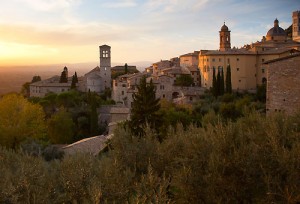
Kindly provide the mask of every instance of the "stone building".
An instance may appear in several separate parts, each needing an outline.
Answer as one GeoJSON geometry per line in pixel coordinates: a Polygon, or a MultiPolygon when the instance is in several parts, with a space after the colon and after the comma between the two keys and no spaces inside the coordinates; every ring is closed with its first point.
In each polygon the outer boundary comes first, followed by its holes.
{"type": "Polygon", "coordinates": [[[265,62],[267,69],[267,96],[266,107],[267,113],[278,112],[284,112],[288,114],[292,114],[300,110],[300,53],[296,53],[285,57],[279,58],[265,62]]]}
{"type": "Polygon", "coordinates": [[[268,31],[266,36],[259,42],[257,42],[239,49],[235,48],[231,48],[230,37],[230,32],[228,28],[224,23],[219,33],[220,37],[220,50],[201,50],[199,56],[199,64],[198,66],[200,70],[201,80],[201,86],[208,88],[212,87],[213,70],[215,69],[216,73],[222,70],[226,76],[226,69],[230,64],[231,71],[232,89],[238,91],[242,90],[255,91],[257,86],[266,82],[266,70],[264,62],[270,60],[282,57],[288,56],[292,53],[300,51],[300,43],[287,38],[287,36],[283,29],[279,25],[279,21],[275,19],[273,28],[268,31]]]}
{"type": "MultiPolygon", "coordinates": [[[[107,45],[99,46],[100,56],[100,66],[98,66],[83,76],[78,78],[78,82],[76,85],[78,90],[83,92],[87,92],[89,91],[99,93],[103,92],[107,88],[111,88],[111,47],[107,45]]],[[[67,91],[69,91],[71,87],[72,77],[68,77],[68,70],[65,66],[63,71],[67,77],[68,81],[64,83],[60,83],[60,76],[55,76],[48,79],[30,84],[30,97],[43,97],[49,93],[56,93],[58,94],[67,91]]]]}
{"type": "Polygon", "coordinates": [[[130,108],[133,101],[132,95],[137,92],[137,88],[136,88],[139,83],[141,78],[143,77],[147,77],[150,75],[146,72],[142,73],[138,73],[121,75],[114,80],[113,79],[112,94],[112,99],[118,104],[122,104],[130,108]]]}
{"type": "Polygon", "coordinates": [[[183,67],[188,69],[190,73],[189,73],[192,77],[194,81],[194,85],[197,86],[201,86],[201,82],[200,71],[198,68],[199,62],[199,55],[200,51],[195,51],[192,53],[185,54],[180,56],[180,67],[183,67]]]}
{"type": "Polygon", "coordinates": [[[300,42],[300,11],[294,11],[292,15],[293,22],[292,29],[293,30],[292,33],[292,37],[294,41],[300,42]]]}
{"type": "Polygon", "coordinates": [[[68,78],[68,82],[66,83],[59,83],[60,79],[60,76],[54,76],[50,78],[45,80],[40,81],[30,84],[30,97],[43,97],[49,93],[57,93],[57,94],[69,91],[71,86],[71,78],[68,78]]]}

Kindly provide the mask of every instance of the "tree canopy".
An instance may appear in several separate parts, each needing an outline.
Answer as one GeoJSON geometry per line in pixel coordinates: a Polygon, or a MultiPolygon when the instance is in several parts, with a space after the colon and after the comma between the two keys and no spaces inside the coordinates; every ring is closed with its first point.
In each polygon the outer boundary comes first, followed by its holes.
{"type": "Polygon", "coordinates": [[[193,85],[194,81],[192,77],[190,77],[192,76],[188,74],[188,75],[186,74],[184,75],[180,75],[180,76],[176,78],[175,85],[178,86],[189,86],[193,85]]]}
{"type": "Polygon", "coordinates": [[[157,113],[160,108],[159,99],[156,99],[155,91],[156,93],[155,87],[152,82],[152,79],[149,84],[146,83],[146,79],[144,76],[140,81],[140,83],[138,87],[137,85],[138,92],[133,94],[133,102],[131,112],[130,128],[134,134],[140,136],[144,135],[146,127],[148,124],[151,128],[158,129],[159,123],[159,117],[157,113]]]}
{"type": "Polygon", "coordinates": [[[23,96],[15,94],[10,94],[8,95],[4,95],[0,100],[0,144],[7,147],[12,148],[16,148],[23,141],[28,138],[43,138],[46,132],[45,119],[45,115],[41,106],[37,104],[33,104],[27,101],[23,96]]]}
{"type": "Polygon", "coordinates": [[[58,112],[52,115],[52,116],[48,121],[48,136],[51,142],[55,144],[67,144],[71,142],[74,136],[74,133],[75,125],[73,122],[71,114],[67,112],[65,108],[61,107],[58,112]]]}

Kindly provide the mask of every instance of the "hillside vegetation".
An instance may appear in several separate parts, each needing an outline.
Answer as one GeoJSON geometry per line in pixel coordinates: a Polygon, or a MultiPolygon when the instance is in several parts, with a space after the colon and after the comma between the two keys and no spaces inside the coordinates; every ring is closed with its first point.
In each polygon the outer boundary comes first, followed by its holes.
{"type": "Polygon", "coordinates": [[[121,127],[116,130],[114,138],[110,141],[109,150],[96,157],[85,155],[66,156],[60,160],[54,160],[47,162],[40,156],[32,156],[28,153],[0,149],[0,203],[135,203],[296,203],[300,201],[300,114],[288,117],[282,114],[266,117],[256,113],[248,113],[232,122],[228,121],[222,122],[219,116],[212,114],[210,118],[206,118],[206,122],[202,127],[193,125],[185,128],[177,124],[176,131],[169,127],[166,137],[160,143],[155,134],[149,129],[145,130],[145,137],[136,137],[121,127]]]}

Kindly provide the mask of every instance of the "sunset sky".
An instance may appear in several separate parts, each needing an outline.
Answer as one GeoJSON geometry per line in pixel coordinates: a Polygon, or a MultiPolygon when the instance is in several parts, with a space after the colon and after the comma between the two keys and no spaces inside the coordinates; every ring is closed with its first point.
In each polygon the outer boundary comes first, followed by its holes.
{"type": "Polygon", "coordinates": [[[206,49],[218,49],[219,31],[224,21],[231,31],[232,46],[241,46],[261,39],[272,26],[274,19],[278,18],[281,27],[285,29],[292,24],[291,16],[293,11],[300,10],[300,0],[159,0],[10,0],[0,2],[0,66],[9,65],[21,65],[67,63],[90,62],[98,62],[98,45],[107,44],[112,47],[112,61],[116,63],[126,63],[141,61],[149,61],[153,62],[178,56],[195,50],[206,49]]]}

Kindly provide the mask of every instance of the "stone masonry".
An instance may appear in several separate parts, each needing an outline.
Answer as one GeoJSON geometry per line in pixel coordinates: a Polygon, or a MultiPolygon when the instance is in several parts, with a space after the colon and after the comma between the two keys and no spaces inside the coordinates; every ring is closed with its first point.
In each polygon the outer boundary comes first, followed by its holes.
{"type": "Polygon", "coordinates": [[[284,112],[289,115],[294,113],[300,110],[300,54],[294,54],[289,56],[280,58],[266,62],[267,68],[267,99],[266,106],[268,114],[274,112],[284,112]]]}

